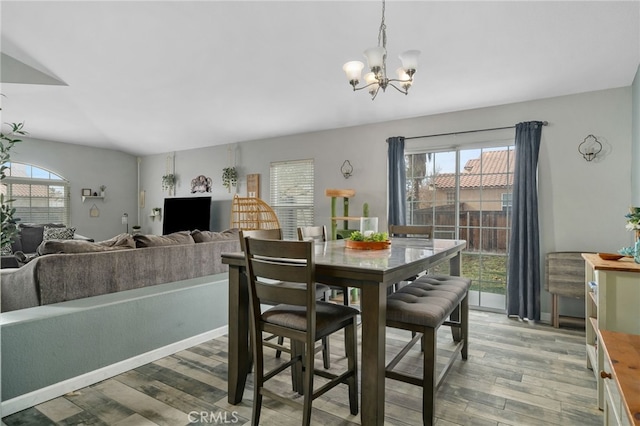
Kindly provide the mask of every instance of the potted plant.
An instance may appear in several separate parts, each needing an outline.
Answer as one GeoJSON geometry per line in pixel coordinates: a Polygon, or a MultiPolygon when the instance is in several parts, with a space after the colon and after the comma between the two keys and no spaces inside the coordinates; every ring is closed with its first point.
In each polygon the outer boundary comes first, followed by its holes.
{"type": "Polygon", "coordinates": [[[100,192],[101,190],[100,194],[103,198],[105,195],[106,186],[105,185],[101,185],[100,188],[100,192]]]}
{"type": "Polygon", "coordinates": [[[345,245],[347,248],[363,250],[379,250],[388,248],[390,245],[390,241],[388,237],[388,233],[384,232],[380,233],[369,230],[362,233],[359,231],[352,232],[349,239],[345,240],[345,245]]]}
{"type": "MultiPolygon", "coordinates": [[[[0,212],[1,234],[0,247],[4,247],[11,244],[14,237],[18,234],[17,223],[20,219],[14,217],[16,209],[10,206],[14,199],[5,199],[4,194],[0,193],[0,212]]],[[[6,178],[5,170],[9,167],[7,165],[10,161],[10,151],[16,143],[21,142],[21,140],[14,137],[16,135],[26,135],[27,133],[23,128],[24,123],[10,123],[11,129],[9,133],[0,132],[0,181],[6,178]]]]}
{"type": "Polygon", "coordinates": [[[160,214],[161,208],[157,207],[153,208],[152,209],[152,215],[155,216],[160,216],[160,214]]]}
{"type": "Polygon", "coordinates": [[[237,180],[238,176],[237,171],[235,167],[228,167],[223,169],[222,182],[225,187],[226,187],[230,193],[230,189],[232,185],[234,188],[237,184],[237,180]]]}
{"type": "Polygon", "coordinates": [[[162,184],[163,190],[167,190],[171,191],[174,187],[176,182],[176,175],[174,174],[167,174],[162,176],[162,184]]]}

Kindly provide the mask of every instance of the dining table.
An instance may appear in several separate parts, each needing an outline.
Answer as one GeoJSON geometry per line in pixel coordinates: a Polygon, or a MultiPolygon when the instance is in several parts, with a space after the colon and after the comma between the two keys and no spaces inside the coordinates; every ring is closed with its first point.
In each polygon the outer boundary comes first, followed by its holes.
{"type": "MultiPolygon", "coordinates": [[[[343,239],[315,243],[315,278],[317,282],[344,288],[358,288],[360,292],[360,304],[362,333],[361,368],[361,400],[360,413],[362,425],[384,425],[385,391],[385,350],[387,289],[394,284],[422,273],[449,260],[448,275],[461,275],[461,252],[467,246],[464,240],[393,237],[389,247],[381,250],[362,250],[347,248],[343,239]]],[[[245,258],[242,252],[222,253],[222,262],[228,265],[229,286],[228,363],[228,402],[235,405],[242,401],[247,377],[251,367],[251,358],[249,342],[249,295],[247,278],[245,274],[245,258]]]]}

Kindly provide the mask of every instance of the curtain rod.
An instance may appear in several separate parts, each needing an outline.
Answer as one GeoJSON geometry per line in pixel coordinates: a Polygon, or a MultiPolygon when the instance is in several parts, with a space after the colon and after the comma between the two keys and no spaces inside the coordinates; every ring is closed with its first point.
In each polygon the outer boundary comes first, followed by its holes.
{"type": "MultiPolygon", "coordinates": [[[[516,127],[515,125],[511,126],[492,128],[480,129],[463,131],[446,133],[426,135],[420,136],[409,137],[405,137],[405,140],[434,137],[443,136],[456,135],[470,133],[490,131],[507,129],[511,129],[516,127]]],[[[541,121],[543,126],[547,126],[549,122],[545,121],[541,121]]]]}

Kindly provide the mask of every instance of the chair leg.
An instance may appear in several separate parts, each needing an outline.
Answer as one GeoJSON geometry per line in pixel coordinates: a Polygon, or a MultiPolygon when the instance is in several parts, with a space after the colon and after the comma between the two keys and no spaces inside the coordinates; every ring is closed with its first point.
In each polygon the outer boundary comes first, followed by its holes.
{"type": "Polygon", "coordinates": [[[314,342],[307,342],[311,344],[305,345],[303,343],[305,353],[303,358],[304,360],[304,391],[303,414],[303,418],[302,425],[309,426],[311,422],[312,403],[313,393],[314,362],[315,357],[314,342]]]}
{"type": "MultiPolygon", "coordinates": [[[[284,337],[280,336],[279,336],[277,341],[278,345],[283,345],[284,343],[284,337]]],[[[280,358],[282,351],[280,350],[276,350],[276,358],[280,358]]]]}
{"type": "Polygon", "coordinates": [[[323,363],[323,367],[326,369],[330,369],[331,364],[330,361],[330,343],[328,335],[327,337],[322,338],[322,345],[323,363]]]}
{"type": "Polygon", "coordinates": [[[357,319],[353,318],[353,324],[344,328],[345,338],[345,350],[348,362],[348,369],[355,372],[347,381],[349,393],[349,401],[350,411],[352,415],[358,414],[359,410],[358,401],[357,354],[357,339],[356,335],[357,331],[357,319]]]}
{"type": "Polygon", "coordinates": [[[291,374],[292,378],[293,390],[302,396],[304,393],[304,381],[303,377],[304,371],[303,365],[304,361],[304,344],[300,342],[296,341],[292,339],[290,343],[291,343],[291,357],[299,357],[299,361],[294,363],[291,367],[291,374]]]}
{"type": "Polygon", "coordinates": [[[433,425],[435,420],[435,414],[434,409],[435,405],[436,383],[436,372],[435,368],[437,345],[437,329],[426,327],[423,335],[424,347],[424,363],[423,368],[424,372],[423,381],[423,421],[424,425],[433,425]]]}
{"type": "Polygon", "coordinates": [[[254,331],[253,345],[254,371],[254,398],[252,414],[252,425],[258,426],[260,418],[262,401],[262,395],[261,390],[264,384],[264,374],[262,336],[261,332],[259,337],[255,336],[255,332],[254,331]]]}

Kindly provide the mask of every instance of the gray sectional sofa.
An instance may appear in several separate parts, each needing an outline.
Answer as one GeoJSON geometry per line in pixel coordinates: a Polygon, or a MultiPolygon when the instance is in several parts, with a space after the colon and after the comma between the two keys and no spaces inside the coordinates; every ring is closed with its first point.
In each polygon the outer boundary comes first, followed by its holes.
{"type": "Polygon", "coordinates": [[[38,248],[39,255],[22,267],[13,269],[2,269],[1,288],[1,311],[5,312],[156,285],[227,272],[227,266],[221,263],[221,253],[240,251],[238,231],[234,229],[221,232],[198,231],[177,233],[164,236],[146,235],[129,236],[125,234],[105,242],[45,240],[38,248]]]}

